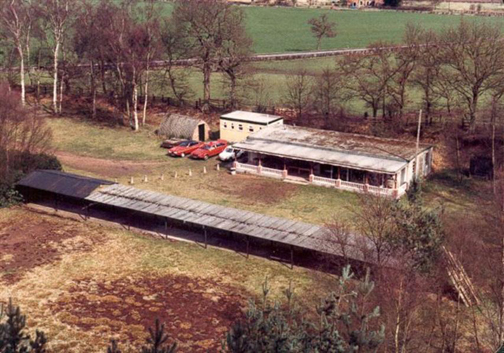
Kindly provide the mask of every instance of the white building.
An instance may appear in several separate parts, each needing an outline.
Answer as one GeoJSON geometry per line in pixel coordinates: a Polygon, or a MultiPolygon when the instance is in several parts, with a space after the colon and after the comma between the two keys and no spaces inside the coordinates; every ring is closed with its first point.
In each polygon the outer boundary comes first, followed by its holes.
{"type": "Polygon", "coordinates": [[[235,148],[247,151],[248,161],[244,163],[235,162],[236,172],[256,174],[270,177],[293,180],[352,191],[363,192],[398,198],[404,194],[415,176],[424,177],[431,173],[433,145],[421,144],[417,147],[415,142],[402,140],[381,138],[370,136],[283,125],[269,127],[250,135],[246,140],[234,145],[235,148]]]}
{"type": "Polygon", "coordinates": [[[235,111],[221,116],[220,121],[220,138],[232,142],[237,142],[245,140],[249,135],[271,125],[283,125],[283,118],[279,116],[243,111],[235,111]]]}

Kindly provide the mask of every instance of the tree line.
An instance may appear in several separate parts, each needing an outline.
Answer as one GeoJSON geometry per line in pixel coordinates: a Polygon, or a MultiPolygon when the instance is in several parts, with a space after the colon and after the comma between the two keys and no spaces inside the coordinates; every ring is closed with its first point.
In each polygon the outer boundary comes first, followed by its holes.
{"type": "Polygon", "coordinates": [[[374,118],[380,116],[395,123],[400,122],[408,110],[424,109],[426,125],[432,123],[433,116],[440,111],[450,114],[456,112],[461,115],[461,121],[473,131],[481,116],[481,112],[486,109],[492,100],[501,102],[504,91],[504,36],[501,26],[483,22],[470,22],[462,20],[458,26],[447,28],[438,33],[424,28],[420,25],[410,25],[406,27],[403,43],[397,50],[385,50],[384,48],[395,47],[393,43],[379,41],[369,46],[374,54],[363,56],[355,55],[337,59],[334,65],[324,69],[320,75],[314,75],[303,69],[291,77],[287,78],[287,89],[284,99],[285,104],[295,111],[298,119],[302,120],[305,115],[316,112],[327,119],[334,118],[350,99],[362,102],[374,118]],[[415,99],[419,94],[422,104],[416,104],[415,99]]]}
{"type": "Polygon", "coordinates": [[[153,60],[165,60],[164,72],[167,84],[176,98],[182,101],[191,93],[185,81],[186,73],[174,68],[173,61],[180,58],[196,58],[195,66],[203,73],[203,111],[209,111],[211,94],[210,90],[211,74],[217,70],[221,71],[229,81],[231,106],[236,102],[236,84],[242,75],[243,59],[251,53],[251,40],[245,31],[244,14],[240,8],[220,0],[200,0],[176,1],[172,16],[164,16],[162,6],[156,1],[123,0],[119,2],[108,0],[78,2],[70,0],[47,0],[33,2],[29,0],[1,0],[0,30],[2,38],[8,45],[3,54],[5,64],[19,63],[19,75],[22,102],[25,103],[26,65],[30,65],[29,76],[31,82],[41,82],[37,66],[41,66],[41,60],[48,59],[47,52],[50,48],[52,59],[52,108],[55,113],[60,113],[64,93],[70,91],[71,80],[78,76],[89,81],[89,93],[92,99],[92,114],[96,116],[96,95],[100,82],[102,94],[110,98],[111,102],[128,117],[131,127],[137,131],[139,127],[139,90],[144,94],[142,123],[145,122],[153,60]],[[85,72],[81,64],[86,64],[85,72]]]}

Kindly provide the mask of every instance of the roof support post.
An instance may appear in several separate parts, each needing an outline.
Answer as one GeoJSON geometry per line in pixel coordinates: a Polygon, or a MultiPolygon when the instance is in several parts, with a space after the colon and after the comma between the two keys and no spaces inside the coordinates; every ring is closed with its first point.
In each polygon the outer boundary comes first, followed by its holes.
{"type": "Polygon", "coordinates": [[[207,235],[207,230],[205,226],[203,226],[204,234],[204,236],[205,250],[208,246],[207,235]]]}
{"type": "Polygon", "coordinates": [[[250,242],[250,238],[247,234],[246,239],[246,257],[248,260],[249,256],[249,248],[250,242]]]}
{"type": "Polygon", "coordinates": [[[290,255],[291,265],[291,269],[295,268],[294,267],[294,250],[292,244],[290,247],[290,255]]]}
{"type": "Polygon", "coordinates": [[[288,174],[287,166],[285,158],[283,160],[283,167],[282,174],[282,178],[285,179],[287,178],[288,174]]]}

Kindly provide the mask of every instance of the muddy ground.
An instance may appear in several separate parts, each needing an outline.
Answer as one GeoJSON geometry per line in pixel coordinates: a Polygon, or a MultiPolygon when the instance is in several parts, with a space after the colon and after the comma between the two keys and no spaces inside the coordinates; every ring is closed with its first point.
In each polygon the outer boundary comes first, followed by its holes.
{"type": "MultiPolygon", "coordinates": [[[[314,285],[310,272],[301,268],[292,270],[279,263],[252,257],[248,259],[237,253],[210,248],[205,249],[195,244],[176,241],[160,240],[94,222],[68,218],[63,210],[49,214],[26,207],[17,207],[10,209],[0,209],[0,303],[6,303],[11,297],[27,317],[29,332],[33,334],[36,328],[45,332],[49,340],[50,352],[104,352],[111,339],[117,339],[124,352],[135,351],[145,343],[150,328],[158,318],[164,323],[170,342],[177,342],[180,352],[218,352],[227,331],[233,322],[243,317],[249,299],[258,297],[262,283],[266,275],[278,297],[292,280],[300,295],[305,289],[323,288],[314,285]]],[[[320,284],[330,283],[325,279],[320,284]]]]}

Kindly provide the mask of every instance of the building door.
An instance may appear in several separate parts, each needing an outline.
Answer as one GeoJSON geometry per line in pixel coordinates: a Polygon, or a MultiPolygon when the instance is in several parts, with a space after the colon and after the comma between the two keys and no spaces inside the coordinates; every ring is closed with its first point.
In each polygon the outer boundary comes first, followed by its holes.
{"type": "Polygon", "coordinates": [[[198,131],[199,141],[205,141],[205,126],[204,124],[200,124],[198,127],[198,131]]]}

